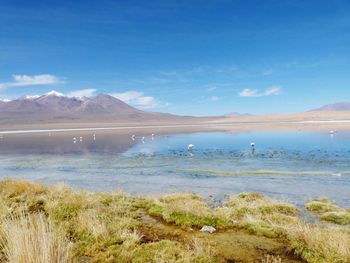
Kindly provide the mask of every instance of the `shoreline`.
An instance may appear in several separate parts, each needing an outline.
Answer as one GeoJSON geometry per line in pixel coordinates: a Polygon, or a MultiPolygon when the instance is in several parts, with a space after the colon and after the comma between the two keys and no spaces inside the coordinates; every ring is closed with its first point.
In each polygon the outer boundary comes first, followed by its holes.
{"type": "Polygon", "coordinates": [[[42,128],[33,128],[36,126],[31,126],[26,129],[16,129],[0,130],[0,134],[4,135],[7,134],[32,134],[36,133],[59,132],[91,131],[119,131],[138,130],[163,129],[170,130],[174,129],[199,131],[212,130],[235,131],[239,131],[244,130],[248,131],[267,130],[271,131],[272,130],[279,131],[286,130],[325,131],[323,130],[334,128],[350,130],[350,119],[343,119],[341,120],[312,120],[290,121],[246,121],[224,122],[215,122],[188,124],[173,124],[137,125],[117,126],[119,125],[110,126],[106,126],[102,123],[93,127],[75,127],[69,124],[62,124],[62,126],[69,126],[66,128],[43,128],[44,126],[37,125],[42,128]]]}

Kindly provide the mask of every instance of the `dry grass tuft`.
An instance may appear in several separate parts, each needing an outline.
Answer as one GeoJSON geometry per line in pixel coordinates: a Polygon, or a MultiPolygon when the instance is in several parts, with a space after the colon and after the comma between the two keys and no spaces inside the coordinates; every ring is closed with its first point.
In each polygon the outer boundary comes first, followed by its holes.
{"type": "Polygon", "coordinates": [[[305,260],[310,263],[327,262],[350,262],[350,236],[341,229],[339,228],[321,228],[321,227],[303,224],[300,224],[288,229],[289,236],[292,248],[305,260]]]}
{"type": "Polygon", "coordinates": [[[71,257],[70,252],[72,248],[60,231],[51,223],[46,218],[43,214],[30,215],[26,216],[24,214],[17,218],[12,218],[4,219],[1,223],[1,236],[0,240],[4,255],[2,262],[17,263],[58,263],[71,262],[71,257]]]}
{"type": "Polygon", "coordinates": [[[322,213],[336,211],[338,210],[338,208],[334,202],[327,198],[323,197],[324,198],[320,198],[309,201],[305,206],[307,210],[313,212],[318,213],[322,213]]]}

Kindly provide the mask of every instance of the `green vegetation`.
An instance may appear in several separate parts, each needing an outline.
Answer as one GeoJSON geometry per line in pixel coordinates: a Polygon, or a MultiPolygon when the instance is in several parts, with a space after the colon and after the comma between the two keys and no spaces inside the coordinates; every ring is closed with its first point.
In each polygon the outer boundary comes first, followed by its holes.
{"type": "MultiPolygon", "coordinates": [[[[184,172],[189,172],[189,173],[206,175],[219,176],[229,176],[250,175],[265,175],[286,176],[333,176],[333,173],[325,172],[303,172],[281,171],[262,170],[248,171],[242,171],[234,172],[230,171],[214,170],[192,169],[188,169],[190,170],[184,170],[184,172]]],[[[348,173],[343,173],[342,175],[344,176],[349,175],[348,173]]]]}
{"type": "MultiPolygon", "coordinates": [[[[229,197],[223,206],[212,208],[199,196],[192,194],[172,194],[145,198],[129,196],[119,192],[108,194],[73,190],[62,184],[49,187],[22,181],[0,180],[0,262],[20,263],[69,262],[215,262],[302,262],[302,258],[308,262],[350,262],[350,229],[346,226],[328,226],[308,225],[299,218],[299,210],[293,205],[254,193],[244,193],[229,197]],[[199,232],[199,228],[205,225],[214,227],[218,230],[212,234],[199,232]]],[[[318,200],[318,203],[308,204],[308,209],[329,217],[331,213],[347,213],[348,210],[338,208],[331,202],[318,200]]]]}
{"type": "Polygon", "coordinates": [[[322,221],[325,221],[340,225],[346,225],[350,224],[350,210],[348,209],[341,208],[338,206],[333,202],[327,198],[322,198],[318,199],[312,200],[305,205],[307,210],[308,210],[318,215],[322,221]]]}
{"type": "Polygon", "coordinates": [[[210,209],[207,203],[203,201],[200,197],[192,194],[172,194],[159,197],[152,198],[145,203],[145,207],[150,215],[160,217],[169,223],[173,223],[179,226],[186,227],[191,227],[200,228],[205,225],[209,225],[218,228],[224,228],[229,226],[229,221],[227,218],[223,217],[214,209],[210,209]]]}

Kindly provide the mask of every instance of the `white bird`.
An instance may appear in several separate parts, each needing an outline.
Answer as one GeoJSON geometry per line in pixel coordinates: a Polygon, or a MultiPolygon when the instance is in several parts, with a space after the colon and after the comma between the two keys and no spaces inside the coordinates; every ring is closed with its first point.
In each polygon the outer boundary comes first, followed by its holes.
{"type": "Polygon", "coordinates": [[[334,134],[335,132],[336,131],[332,130],[328,132],[331,134],[334,134]]]}
{"type": "Polygon", "coordinates": [[[76,143],[77,141],[76,137],[73,137],[73,143],[76,143]]]}
{"type": "Polygon", "coordinates": [[[142,143],[145,143],[145,137],[143,135],[142,139],[142,143]]]}
{"type": "Polygon", "coordinates": [[[93,139],[95,142],[96,138],[96,134],[93,134],[93,139]]]}
{"type": "Polygon", "coordinates": [[[135,137],[134,133],[131,137],[131,138],[134,142],[135,139],[135,137]]]}
{"type": "Polygon", "coordinates": [[[255,143],[254,142],[250,142],[252,143],[250,144],[253,149],[255,147],[255,143]]]}
{"type": "Polygon", "coordinates": [[[82,142],[83,141],[83,137],[79,137],[79,141],[82,142]]]}
{"type": "Polygon", "coordinates": [[[153,133],[151,134],[152,138],[150,139],[154,140],[154,134],[153,133]]]}
{"type": "Polygon", "coordinates": [[[187,148],[190,152],[194,147],[194,145],[193,144],[189,144],[187,148]]]}

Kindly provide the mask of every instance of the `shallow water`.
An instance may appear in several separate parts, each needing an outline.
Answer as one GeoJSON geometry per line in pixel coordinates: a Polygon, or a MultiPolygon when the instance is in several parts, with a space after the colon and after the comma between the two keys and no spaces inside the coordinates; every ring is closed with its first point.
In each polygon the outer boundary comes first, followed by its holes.
{"type": "Polygon", "coordinates": [[[190,191],[222,201],[226,194],[234,194],[242,192],[258,192],[294,203],[301,206],[307,199],[323,196],[328,196],[344,206],[350,206],[350,133],[338,133],[331,137],[328,133],[281,132],[267,133],[257,132],[247,133],[199,133],[163,135],[138,134],[133,141],[130,134],[100,132],[96,133],[95,140],[91,132],[84,134],[81,143],[79,134],[62,134],[10,135],[0,138],[0,178],[20,178],[52,184],[63,181],[74,187],[99,191],[111,191],[117,188],[132,194],[155,194],[190,191]],[[193,151],[189,152],[186,146],[194,143],[193,151]],[[250,146],[250,142],[255,142],[255,151],[250,146]]]}

